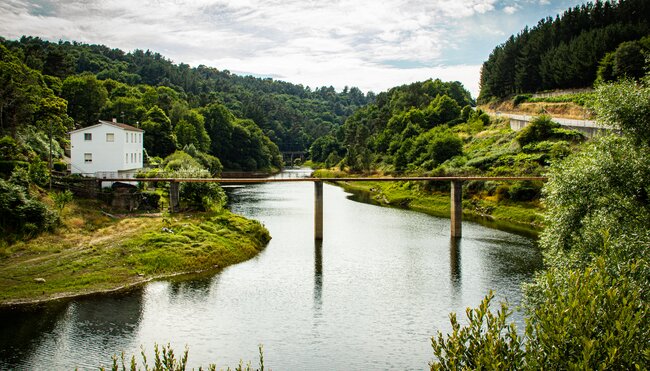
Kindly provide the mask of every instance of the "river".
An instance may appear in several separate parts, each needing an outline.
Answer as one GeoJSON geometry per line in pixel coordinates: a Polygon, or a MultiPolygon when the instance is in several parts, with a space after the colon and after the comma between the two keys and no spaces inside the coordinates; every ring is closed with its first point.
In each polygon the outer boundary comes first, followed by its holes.
{"type": "MultiPolygon", "coordinates": [[[[324,238],[321,244],[313,240],[313,183],[303,182],[250,185],[229,189],[232,211],[262,221],[273,238],[265,250],[252,260],[225,269],[216,275],[194,279],[157,281],[126,293],[70,300],[0,313],[0,369],[58,370],[95,369],[100,365],[110,367],[112,354],[139,355],[141,346],[145,346],[150,362],[153,344],[171,344],[178,355],[188,345],[190,367],[216,363],[218,368],[234,367],[242,359],[257,366],[259,344],[263,344],[265,367],[277,370],[340,370],[425,369],[433,356],[429,339],[438,331],[450,331],[448,313],[455,310],[463,320],[466,306],[475,307],[490,289],[495,290],[497,300],[507,300],[514,307],[521,301],[521,283],[530,279],[534,271],[541,267],[541,256],[532,239],[466,222],[463,226],[463,239],[454,242],[449,239],[449,220],[400,209],[380,207],[354,201],[340,188],[326,184],[324,188],[324,238]]],[[[522,315],[516,311],[512,318],[523,327],[522,315]]],[[[282,175],[303,176],[305,171],[293,170],[282,175]]]]}

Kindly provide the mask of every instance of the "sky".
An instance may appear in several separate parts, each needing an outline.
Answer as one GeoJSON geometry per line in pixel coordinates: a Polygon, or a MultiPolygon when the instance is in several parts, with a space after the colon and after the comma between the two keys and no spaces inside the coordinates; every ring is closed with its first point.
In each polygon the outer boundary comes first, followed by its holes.
{"type": "Polygon", "coordinates": [[[333,86],[339,91],[348,86],[377,93],[399,85],[436,77],[444,81],[459,81],[476,97],[479,89],[480,67],[495,47],[527,26],[532,27],[543,17],[555,15],[584,2],[575,0],[262,0],[68,0],[57,1],[31,0],[1,0],[0,5],[0,37],[16,39],[24,35],[37,36],[50,41],[67,40],[103,45],[128,51],[138,49],[155,51],[177,63],[185,63],[193,66],[204,65],[238,74],[272,78],[312,87],[333,86]]]}

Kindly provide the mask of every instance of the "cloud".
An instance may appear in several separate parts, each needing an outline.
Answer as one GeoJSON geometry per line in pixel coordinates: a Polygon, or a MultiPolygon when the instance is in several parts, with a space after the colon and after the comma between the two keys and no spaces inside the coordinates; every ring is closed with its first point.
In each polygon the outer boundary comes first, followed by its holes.
{"type": "Polygon", "coordinates": [[[265,0],[62,0],[55,2],[40,0],[9,0],[0,3],[3,21],[0,25],[0,35],[9,38],[31,35],[55,41],[60,39],[102,44],[129,51],[137,48],[156,51],[175,61],[193,65],[204,64],[233,71],[244,71],[259,75],[278,75],[290,81],[312,86],[333,85],[338,87],[355,85],[377,91],[418,79],[451,77],[465,83],[475,93],[477,89],[478,67],[494,47],[510,34],[518,32],[524,25],[518,19],[520,7],[533,7],[529,2],[504,5],[498,0],[265,0]],[[476,81],[469,81],[464,76],[472,76],[476,81]]]}
{"type": "Polygon", "coordinates": [[[518,7],[516,6],[507,6],[503,8],[504,13],[511,15],[518,11],[518,7]]]}

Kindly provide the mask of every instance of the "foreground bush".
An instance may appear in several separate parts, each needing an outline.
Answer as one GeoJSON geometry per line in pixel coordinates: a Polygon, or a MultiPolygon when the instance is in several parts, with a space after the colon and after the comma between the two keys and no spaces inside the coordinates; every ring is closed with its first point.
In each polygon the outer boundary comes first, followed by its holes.
{"type": "MultiPolygon", "coordinates": [[[[647,341],[650,337],[649,307],[641,294],[641,288],[625,275],[614,275],[608,272],[601,257],[588,268],[567,273],[552,269],[538,279],[535,305],[527,309],[527,326],[523,336],[518,335],[514,324],[506,321],[510,313],[506,304],[501,304],[501,309],[495,314],[489,310],[492,292],[485,298],[478,308],[467,310],[468,326],[462,327],[458,324],[455,314],[451,314],[452,333],[445,336],[440,332],[432,340],[433,351],[437,359],[430,364],[431,370],[483,369],[490,370],[541,369],[583,370],[590,369],[608,369],[619,370],[646,369],[650,361],[650,346],[647,341]]],[[[635,262],[625,267],[633,275],[644,262],[635,262]]]]}
{"type": "Polygon", "coordinates": [[[437,337],[432,338],[432,347],[437,360],[429,365],[432,370],[455,370],[474,369],[513,370],[520,369],[524,364],[525,353],[521,346],[522,339],[518,335],[514,323],[507,324],[507,318],[511,313],[506,303],[501,303],[501,309],[495,314],[490,311],[489,307],[494,294],[490,292],[476,309],[467,308],[466,313],[469,323],[466,327],[461,327],[457,320],[455,312],[450,314],[450,320],[453,332],[446,337],[438,331],[437,337]]]}
{"type": "MultiPolygon", "coordinates": [[[[549,180],[543,190],[547,210],[546,227],[540,239],[547,271],[536,276],[534,283],[528,286],[525,293],[527,322],[524,336],[518,340],[525,345],[522,369],[567,369],[571,370],[606,369],[620,370],[647,369],[650,364],[650,309],[648,305],[650,281],[650,161],[650,119],[650,79],[649,74],[641,84],[629,81],[598,87],[594,107],[601,121],[619,128],[624,135],[599,138],[579,152],[552,166],[548,175],[549,180]]],[[[489,369],[502,369],[510,366],[499,353],[492,352],[490,357],[482,353],[456,350],[468,348],[477,343],[486,349],[494,349],[513,336],[511,331],[503,332],[505,322],[496,326],[485,325],[487,332],[482,332],[484,318],[491,318],[487,313],[481,316],[469,317],[469,325],[461,330],[457,326],[446,342],[442,334],[433,339],[434,352],[439,358],[431,368],[457,369],[456,365],[489,369]],[[457,333],[472,333],[472,329],[478,329],[473,336],[458,337],[457,333]]],[[[550,133],[546,130],[531,130],[520,135],[519,139],[542,138],[550,133]]],[[[516,349],[508,349],[509,361],[520,359],[516,349]]],[[[487,310],[483,304],[478,310],[482,313],[487,310]]]]}
{"type": "MultiPolygon", "coordinates": [[[[133,355],[127,367],[123,352],[119,358],[115,354],[113,357],[112,371],[127,370],[134,371],[138,370],[153,371],[186,371],[189,349],[186,347],[182,357],[178,359],[170,345],[159,347],[156,343],[154,346],[154,364],[150,366],[147,359],[144,348],[141,351],[143,369],[137,367],[137,361],[133,355]]],[[[264,371],[263,347],[259,345],[259,360],[260,368],[253,369],[250,362],[244,366],[242,362],[233,370],[238,371],[264,371]]],[[[215,371],[218,367],[214,364],[210,364],[205,370],[215,371]]],[[[105,371],[105,367],[100,367],[100,370],[105,371]]],[[[199,367],[199,371],[204,369],[199,367]]],[[[226,370],[230,370],[229,366],[226,370]]]]}
{"type": "Polygon", "coordinates": [[[551,269],[538,279],[536,303],[533,307],[528,309],[528,316],[526,356],[527,366],[536,369],[616,369],[620,370],[645,369],[650,363],[650,318],[649,307],[641,295],[642,288],[627,276],[635,274],[647,262],[641,261],[631,263],[622,268],[627,274],[613,274],[607,270],[604,258],[599,258],[588,268],[568,273],[562,270],[551,269]]]}
{"type": "MultiPolygon", "coordinates": [[[[58,214],[30,194],[28,189],[19,184],[17,184],[0,179],[0,231],[5,239],[12,236],[21,237],[31,237],[43,231],[50,230],[54,228],[58,224],[59,220],[58,214]]],[[[20,182],[16,179],[16,183],[20,182]]]]}

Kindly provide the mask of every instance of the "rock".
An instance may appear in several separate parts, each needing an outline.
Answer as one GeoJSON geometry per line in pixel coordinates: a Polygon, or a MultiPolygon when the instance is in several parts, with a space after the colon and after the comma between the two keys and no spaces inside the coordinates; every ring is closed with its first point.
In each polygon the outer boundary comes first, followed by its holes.
{"type": "Polygon", "coordinates": [[[43,278],[36,278],[33,280],[37,283],[44,283],[47,281],[43,278]]]}

